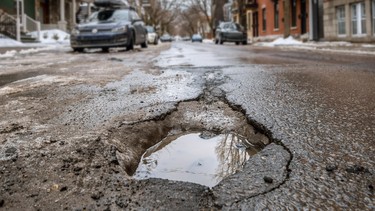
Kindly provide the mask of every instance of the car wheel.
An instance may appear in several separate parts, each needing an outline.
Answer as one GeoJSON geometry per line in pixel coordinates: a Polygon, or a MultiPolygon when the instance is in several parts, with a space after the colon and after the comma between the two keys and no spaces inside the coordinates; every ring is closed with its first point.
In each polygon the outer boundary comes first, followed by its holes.
{"type": "Polygon", "coordinates": [[[154,45],[158,45],[158,38],[156,37],[154,41],[154,45]]]}
{"type": "Polygon", "coordinates": [[[73,51],[76,52],[82,53],[84,50],[84,48],[73,48],[73,51]]]}
{"type": "Polygon", "coordinates": [[[147,48],[148,46],[147,40],[145,40],[145,42],[141,44],[141,48],[147,48]]]}
{"type": "Polygon", "coordinates": [[[134,32],[132,32],[130,36],[130,38],[126,47],[126,49],[127,51],[135,49],[134,48],[134,35],[133,37],[134,32]]]}
{"type": "Polygon", "coordinates": [[[247,41],[243,41],[242,43],[243,45],[247,45],[249,43],[247,41]]]}
{"type": "Polygon", "coordinates": [[[237,45],[241,44],[239,42],[235,42],[236,46],[237,45]]]}
{"type": "Polygon", "coordinates": [[[218,44],[219,43],[218,39],[215,39],[215,44],[218,44]]]}
{"type": "Polygon", "coordinates": [[[220,36],[219,39],[219,43],[222,45],[224,42],[220,36]]]}
{"type": "Polygon", "coordinates": [[[109,52],[109,48],[107,47],[103,47],[102,50],[104,52],[109,52]]]}

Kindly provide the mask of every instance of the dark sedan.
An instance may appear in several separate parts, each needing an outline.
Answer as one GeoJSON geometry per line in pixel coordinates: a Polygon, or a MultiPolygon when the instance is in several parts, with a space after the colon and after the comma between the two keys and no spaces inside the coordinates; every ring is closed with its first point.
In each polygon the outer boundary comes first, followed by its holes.
{"type": "Polygon", "coordinates": [[[133,49],[135,45],[141,45],[142,48],[147,48],[147,31],[142,20],[139,17],[133,8],[123,8],[119,9],[115,8],[107,8],[94,13],[93,13],[88,22],[75,27],[71,34],[71,46],[74,51],[82,52],[86,48],[102,48],[103,51],[108,51],[112,47],[126,47],[127,51],[133,49]]]}
{"type": "Polygon", "coordinates": [[[219,44],[218,43],[222,44],[225,42],[235,42],[237,45],[241,43],[245,45],[247,44],[247,33],[244,28],[240,25],[236,23],[230,22],[221,22],[217,28],[215,34],[215,44],[219,44]]]}

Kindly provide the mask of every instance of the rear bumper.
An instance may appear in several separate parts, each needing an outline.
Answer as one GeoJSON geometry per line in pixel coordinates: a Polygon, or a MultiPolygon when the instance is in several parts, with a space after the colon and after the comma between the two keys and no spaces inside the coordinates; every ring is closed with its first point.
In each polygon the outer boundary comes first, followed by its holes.
{"type": "Polygon", "coordinates": [[[225,35],[222,39],[222,41],[231,42],[240,42],[247,41],[247,37],[225,37],[225,35]]]}
{"type": "Polygon", "coordinates": [[[71,36],[71,47],[74,48],[94,48],[113,47],[124,47],[128,44],[129,38],[129,34],[125,33],[126,34],[105,33],[107,34],[86,34],[75,36],[71,36]]]}
{"type": "Polygon", "coordinates": [[[147,37],[147,41],[150,43],[154,43],[157,38],[157,36],[155,35],[148,34],[147,37]]]}

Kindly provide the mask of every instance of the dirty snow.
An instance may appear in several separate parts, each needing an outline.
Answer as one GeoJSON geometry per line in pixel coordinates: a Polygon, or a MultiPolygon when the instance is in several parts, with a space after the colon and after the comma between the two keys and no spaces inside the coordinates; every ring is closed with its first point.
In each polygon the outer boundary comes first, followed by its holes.
{"type": "Polygon", "coordinates": [[[265,42],[257,43],[256,45],[272,47],[276,46],[289,45],[301,45],[302,43],[301,41],[295,40],[292,36],[288,36],[290,37],[283,39],[285,38],[278,38],[272,42],[265,42]]]}
{"type": "Polygon", "coordinates": [[[312,50],[317,50],[331,52],[349,53],[360,54],[366,54],[375,55],[375,50],[375,45],[371,44],[354,44],[349,42],[339,41],[320,41],[316,42],[314,41],[304,42],[294,39],[291,35],[287,38],[278,38],[271,42],[260,42],[254,43],[255,46],[276,47],[287,47],[312,50]]]}
{"type": "MultiPolygon", "coordinates": [[[[47,30],[41,31],[40,36],[40,43],[23,43],[19,42],[1,34],[0,35],[0,48],[4,47],[7,48],[15,48],[4,53],[0,54],[0,58],[11,58],[18,55],[22,55],[35,53],[43,51],[61,48],[65,47],[70,46],[70,35],[66,32],[59,30],[56,29],[52,30],[47,30]]],[[[38,36],[38,32],[31,32],[30,35],[34,37],[38,36]]]]}
{"type": "Polygon", "coordinates": [[[7,53],[1,54],[0,53],[0,58],[10,58],[15,56],[17,52],[16,50],[13,50],[9,51],[5,52],[7,53]]]}
{"type": "Polygon", "coordinates": [[[59,83],[62,85],[68,84],[69,82],[73,80],[78,80],[74,77],[53,76],[47,75],[41,75],[33,77],[32,77],[16,81],[7,86],[0,88],[0,95],[5,95],[20,92],[26,89],[26,88],[31,89],[37,87],[48,85],[50,85],[54,83],[59,83]],[[26,82],[28,83],[23,83],[26,82]]]}

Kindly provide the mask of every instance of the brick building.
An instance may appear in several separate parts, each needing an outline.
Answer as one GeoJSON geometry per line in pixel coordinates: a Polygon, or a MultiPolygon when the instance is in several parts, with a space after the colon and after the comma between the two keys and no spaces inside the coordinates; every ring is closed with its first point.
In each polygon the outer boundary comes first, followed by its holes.
{"type": "Polygon", "coordinates": [[[322,18],[323,0],[242,0],[235,0],[232,5],[233,19],[234,21],[246,27],[248,32],[248,38],[256,40],[272,40],[278,37],[286,37],[291,35],[295,37],[302,37],[305,39],[320,39],[323,35],[323,20],[322,18]],[[312,33],[313,31],[316,33],[315,38],[312,33]]]}
{"type": "Polygon", "coordinates": [[[309,31],[309,18],[308,13],[309,9],[309,5],[306,0],[286,0],[290,2],[279,0],[258,0],[258,6],[257,10],[258,20],[258,26],[259,36],[267,38],[267,37],[284,36],[292,35],[293,36],[298,37],[305,34],[309,31]]]}

